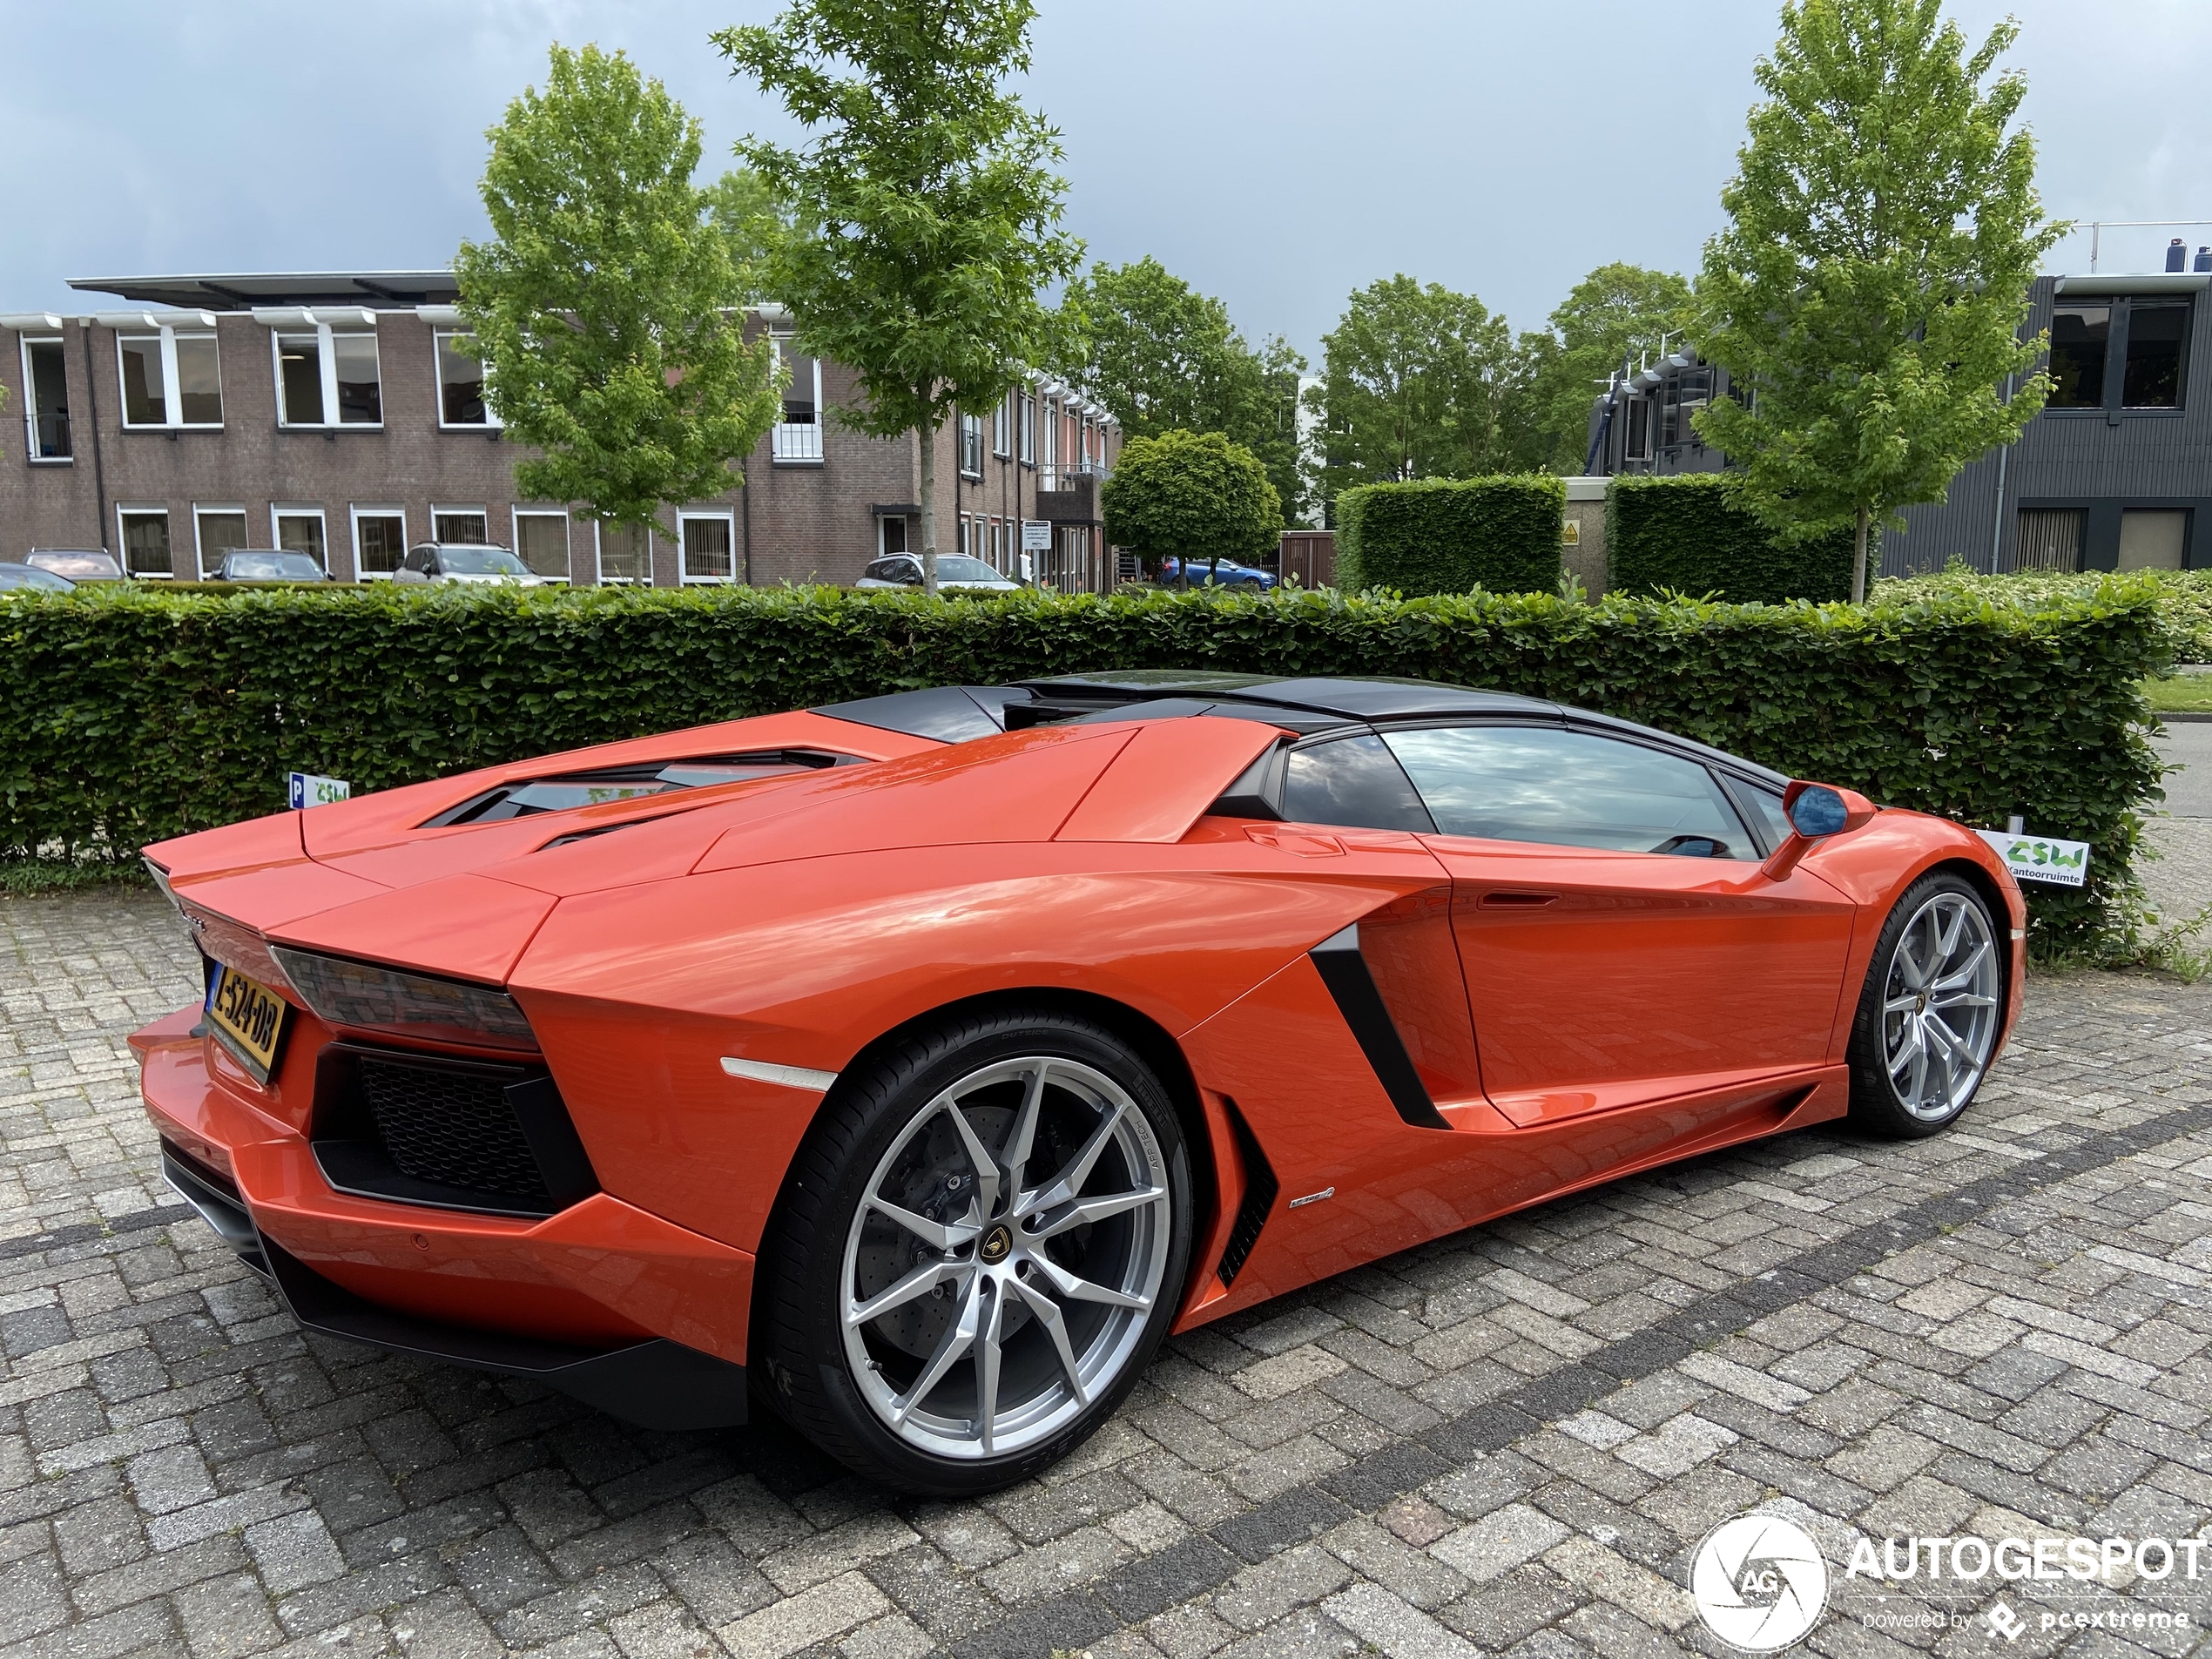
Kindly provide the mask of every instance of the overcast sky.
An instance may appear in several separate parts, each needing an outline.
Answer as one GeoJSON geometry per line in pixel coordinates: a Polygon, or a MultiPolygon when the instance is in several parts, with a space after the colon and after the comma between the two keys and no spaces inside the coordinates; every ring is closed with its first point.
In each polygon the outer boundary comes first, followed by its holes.
{"type": "MultiPolygon", "coordinates": [[[[1587,0],[1558,5],[1280,0],[1044,0],[1027,95],[1064,133],[1069,223],[1096,258],[1123,261],[1149,253],[1226,302],[1248,335],[1281,333],[1312,356],[1353,288],[1398,271],[1476,293],[1519,328],[1536,326],[1581,274],[1610,259],[1689,270],[1712,230],[1752,95],[1752,62],[1772,44],[1777,7],[1753,0],[1587,0]]],[[[90,306],[65,281],[84,275],[442,266],[462,238],[480,234],[483,132],[542,70],[549,41],[623,47],[704,121],[713,170],[744,132],[787,131],[779,111],[729,75],[707,39],[713,28],[773,17],[775,1],[391,0],[370,8],[258,0],[0,0],[8,66],[0,122],[0,311],[90,306]]],[[[2212,219],[2212,7],[2201,0],[2013,0],[2046,206],[2055,216],[2100,219],[2212,219]]],[[[2101,269],[2156,269],[2168,235],[2212,242],[2209,227],[2107,232],[2101,269]]],[[[2006,4],[1955,0],[1952,10],[1977,41],[2006,4]]],[[[2053,269],[2087,269],[2087,231],[2054,254],[2053,269]]]]}

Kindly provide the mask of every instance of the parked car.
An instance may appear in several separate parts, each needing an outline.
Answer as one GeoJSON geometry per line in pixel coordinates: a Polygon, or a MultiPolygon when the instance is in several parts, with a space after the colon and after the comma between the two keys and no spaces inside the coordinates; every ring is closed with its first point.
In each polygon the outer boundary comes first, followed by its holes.
{"type": "Polygon", "coordinates": [[[20,563],[0,563],[0,592],[24,590],[66,591],[72,590],[77,584],[69,578],[47,570],[20,563]]]}
{"type": "Polygon", "coordinates": [[[535,573],[511,550],[495,545],[463,543],[423,543],[410,549],[393,581],[448,585],[479,585],[506,584],[535,589],[555,580],[535,573]]]}
{"type": "Polygon", "coordinates": [[[126,580],[126,574],[112,555],[104,550],[34,550],[26,554],[23,563],[33,568],[64,577],[72,583],[126,580]]]}
{"type": "MultiPolygon", "coordinates": [[[[1006,576],[983,560],[968,556],[941,553],[937,556],[938,585],[941,590],[1017,591],[1025,584],[1006,576]]],[[[882,558],[869,564],[854,585],[860,590],[921,589],[924,583],[920,555],[907,554],[882,558]]]]}
{"type": "Polygon", "coordinates": [[[867,1478],[917,1493],[975,1494],[1031,1477],[1069,1452],[1116,1409],[1163,1337],[1595,1182],[1849,1115],[1863,1132],[1932,1136],[1966,1112],[2020,1008],[2026,912],[2013,877],[1974,832],[1615,718],[1528,698],[1431,684],[1154,671],[900,692],[520,761],[156,844],[146,858],[207,958],[208,995],[132,1036],[168,1177],[313,1331],[531,1379],[663,1430],[742,1421],[748,1386],[772,1391],[776,1413],[867,1478]]]}
{"type": "MultiPolygon", "coordinates": [[[[1219,586],[1258,590],[1271,590],[1278,585],[1278,578],[1275,572],[1225,559],[1217,562],[1192,559],[1190,564],[1190,583],[1194,587],[1211,582],[1219,586]]],[[[1160,580],[1163,585],[1178,585],[1183,562],[1172,556],[1162,560],[1160,580]]]]}
{"type": "Polygon", "coordinates": [[[286,584],[316,583],[334,579],[313,555],[293,550],[236,549],[226,552],[219,567],[217,580],[233,583],[286,584]]]}

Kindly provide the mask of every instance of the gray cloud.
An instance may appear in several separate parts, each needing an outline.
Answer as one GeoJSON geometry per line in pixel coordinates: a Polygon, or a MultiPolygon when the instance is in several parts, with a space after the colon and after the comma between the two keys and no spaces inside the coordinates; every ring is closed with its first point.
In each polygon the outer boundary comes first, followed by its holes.
{"type": "MultiPolygon", "coordinates": [[[[1476,293],[1521,327],[1534,327],[1581,273],[1611,258],[1688,270],[1712,229],[1776,11],[1764,3],[1661,7],[1611,0],[1540,8],[1416,0],[1359,6],[1309,0],[1046,0],[1028,93],[1064,132],[1072,225],[1100,258],[1150,254],[1225,300],[1249,334],[1281,332],[1312,354],[1352,288],[1398,270],[1476,293]]],[[[549,39],[623,46],[705,121],[712,165],[745,131],[789,132],[780,114],[728,77],[706,40],[712,28],[773,16],[772,3],[398,1],[369,10],[252,0],[80,0],[73,7],[0,0],[9,70],[0,116],[0,309],[72,305],[68,276],[205,270],[399,267],[442,262],[482,224],[475,193],[486,128],[543,66],[549,39]]],[[[2024,37],[2011,60],[2027,74],[2047,204],[2063,216],[2116,219],[2212,214],[2206,82],[2212,71],[2212,10],[2194,0],[2016,0],[2024,37]]],[[[2107,232],[2107,268],[2155,266],[2168,232],[2107,232]]],[[[1972,0],[1952,10],[1975,37],[2008,8],[1972,0]]],[[[2058,267],[2087,267],[2086,232],[2053,256],[2058,267]]]]}

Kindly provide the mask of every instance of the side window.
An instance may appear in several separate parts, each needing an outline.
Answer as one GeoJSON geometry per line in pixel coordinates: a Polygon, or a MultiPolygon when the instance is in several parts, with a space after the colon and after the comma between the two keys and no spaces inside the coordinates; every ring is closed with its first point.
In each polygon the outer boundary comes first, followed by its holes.
{"type": "Polygon", "coordinates": [[[1291,752],[1285,765],[1282,813],[1288,821],[1427,833],[1435,827],[1404,771],[1379,737],[1366,735],[1335,739],[1291,752]]]}
{"type": "Polygon", "coordinates": [[[1388,745],[1412,779],[1441,833],[1460,836],[1636,852],[1755,860],[1762,855],[1716,780],[1703,764],[1641,745],[1559,728],[1500,725],[1404,731],[1389,734],[1388,745]]]}
{"type": "Polygon", "coordinates": [[[411,550],[407,556],[404,565],[407,570],[418,573],[428,573],[430,556],[426,549],[418,548],[411,550]]]}
{"type": "Polygon", "coordinates": [[[891,578],[907,585],[922,585],[923,577],[920,564],[912,559],[902,557],[891,563],[891,568],[888,573],[891,578]]]}
{"type": "Polygon", "coordinates": [[[880,559],[871,563],[862,571],[863,579],[882,580],[890,579],[892,561],[880,559]]]}
{"type": "Polygon", "coordinates": [[[1784,811],[1781,792],[1732,777],[1726,785],[1739,810],[1764,833],[1769,850],[1778,848],[1793,830],[1784,811]]]}

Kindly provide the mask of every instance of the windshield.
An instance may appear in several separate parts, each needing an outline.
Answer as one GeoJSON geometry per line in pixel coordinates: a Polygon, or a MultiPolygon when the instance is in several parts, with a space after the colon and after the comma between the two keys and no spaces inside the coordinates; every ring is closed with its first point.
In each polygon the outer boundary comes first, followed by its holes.
{"type": "Polygon", "coordinates": [[[940,555],[937,561],[940,581],[982,582],[998,582],[1008,579],[984,561],[971,556],[954,555],[940,555]]]}
{"type": "Polygon", "coordinates": [[[438,555],[441,570],[448,575],[526,577],[532,574],[521,559],[512,552],[498,547],[446,546],[440,548],[438,555]]]}
{"type": "Polygon", "coordinates": [[[0,590],[27,590],[57,591],[69,591],[75,585],[67,579],[48,571],[24,565],[0,565],[0,590]]]}
{"type": "Polygon", "coordinates": [[[25,563],[36,568],[45,570],[75,579],[118,578],[122,576],[121,569],[111,555],[103,551],[34,550],[26,556],[25,563]]]}
{"type": "Polygon", "coordinates": [[[223,568],[226,578],[233,581],[278,580],[318,581],[323,577],[322,569],[311,556],[297,553],[257,552],[233,552],[226,556],[223,568]]]}

